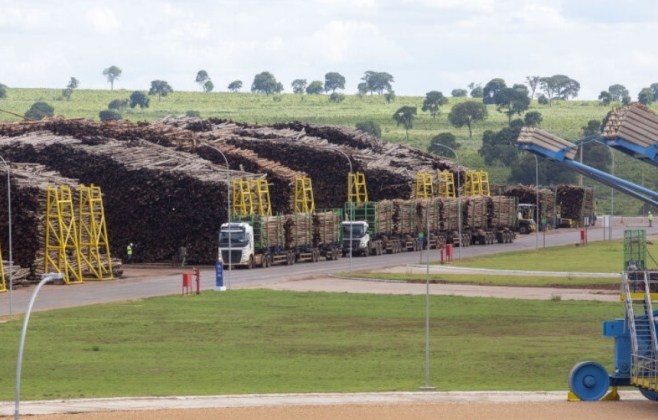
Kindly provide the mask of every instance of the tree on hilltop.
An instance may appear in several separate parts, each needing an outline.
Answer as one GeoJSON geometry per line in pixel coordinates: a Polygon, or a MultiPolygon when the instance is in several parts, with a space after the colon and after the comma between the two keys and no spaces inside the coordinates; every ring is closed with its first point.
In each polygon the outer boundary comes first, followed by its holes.
{"type": "Polygon", "coordinates": [[[142,92],[138,91],[134,91],[130,96],[130,108],[134,108],[139,105],[140,109],[148,108],[150,104],[150,99],[142,92]]]}
{"type": "Polygon", "coordinates": [[[527,76],[526,79],[527,83],[530,88],[530,98],[533,99],[536,91],[539,86],[541,78],[541,76],[527,76]]]}
{"type": "Polygon", "coordinates": [[[305,79],[295,79],[291,84],[292,90],[293,88],[293,93],[303,95],[305,92],[307,85],[307,80],[305,79]]]}
{"type": "Polygon", "coordinates": [[[452,133],[448,132],[444,132],[437,135],[432,138],[428,147],[428,152],[441,156],[448,157],[454,157],[450,149],[454,150],[458,149],[461,145],[456,141],[456,137],[452,133]]]}
{"type": "Polygon", "coordinates": [[[459,128],[467,125],[469,132],[469,138],[472,138],[472,127],[473,123],[486,119],[488,115],[487,109],[484,103],[476,101],[467,101],[454,105],[448,116],[448,120],[454,127],[459,128]]]}
{"type": "Polygon", "coordinates": [[[209,81],[211,80],[206,70],[199,70],[196,75],[195,82],[201,87],[204,92],[207,92],[205,88],[205,84],[209,81]]]}
{"type": "Polygon", "coordinates": [[[495,102],[494,98],[497,92],[507,87],[507,86],[504,80],[500,78],[494,78],[485,85],[483,89],[483,104],[494,104],[495,102]]]}
{"type": "Polygon", "coordinates": [[[548,101],[549,106],[551,106],[554,99],[558,99],[567,100],[571,97],[576,97],[580,89],[580,83],[572,79],[565,75],[555,75],[548,77],[544,77],[540,79],[540,86],[548,101]]]}
{"type": "Polygon", "coordinates": [[[62,92],[62,96],[68,100],[70,100],[70,98],[72,94],[74,89],[76,89],[79,85],[79,81],[75,77],[71,77],[69,82],[66,87],[62,92]]]}
{"type": "Polygon", "coordinates": [[[306,93],[310,95],[318,95],[322,93],[323,89],[323,85],[322,81],[316,80],[310,83],[306,88],[306,93]]]}
{"type": "Polygon", "coordinates": [[[113,90],[114,81],[119,79],[122,73],[122,71],[119,67],[115,66],[111,66],[103,70],[103,74],[107,79],[107,80],[111,85],[111,90],[113,90]]]}
{"type": "Polygon", "coordinates": [[[629,97],[629,93],[628,89],[624,86],[620,84],[613,84],[615,85],[611,85],[608,89],[608,93],[609,92],[613,101],[623,102],[625,98],[629,97]]]}
{"type": "Polygon", "coordinates": [[[282,88],[272,73],[265,71],[256,75],[253,82],[251,87],[251,91],[256,93],[259,92],[264,93],[268,95],[279,92],[283,89],[282,88]]]}
{"type": "Polygon", "coordinates": [[[504,88],[495,93],[494,100],[497,111],[502,113],[508,116],[508,125],[511,125],[511,120],[513,115],[516,114],[520,115],[528,109],[530,104],[530,98],[527,93],[527,89],[522,84],[523,89],[517,86],[517,88],[504,88]]]}
{"type": "Polygon", "coordinates": [[[242,80],[235,80],[228,84],[228,90],[229,90],[234,93],[242,89],[242,80]]]}
{"type": "Polygon", "coordinates": [[[444,105],[448,103],[448,99],[443,96],[442,92],[436,91],[431,91],[426,93],[426,96],[423,103],[421,108],[423,112],[430,112],[432,118],[436,118],[436,117],[440,112],[440,106],[444,105]]]}
{"type": "Polygon", "coordinates": [[[413,128],[413,121],[417,113],[417,108],[414,106],[402,106],[394,113],[392,117],[396,122],[398,126],[401,124],[404,126],[406,134],[406,139],[408,142],[408,133],[409,129],[413,128]]]}
{"type": "Polygon", "coordinates": [[[174,92],[170,85],[165,81],[159,80],[155,80],[151,82],[151,87],[148,93],[150,95],[158,95],[158,101],[160,101],[161,97],[165,97],[174,92]]]}
{"type": "Polygon", "coordinates": [[[344,76],[339,73],[335,72],[330,72],[325,74],[325,78],[324,87],[325,92],[330,92],[335,93],[336,89],[341,89],[342,91],[345,87],[345,83],[346,81],[344,76]]]}
{"type": "Polygon", "coordinates": [[[394,80],[393,76],[388,73],[384,72],[366,71],[362,79],[365,83],[369,92],[371,93],[376,92],[380,95],[385,91],[392,92],[392,84],[394,80]]]}

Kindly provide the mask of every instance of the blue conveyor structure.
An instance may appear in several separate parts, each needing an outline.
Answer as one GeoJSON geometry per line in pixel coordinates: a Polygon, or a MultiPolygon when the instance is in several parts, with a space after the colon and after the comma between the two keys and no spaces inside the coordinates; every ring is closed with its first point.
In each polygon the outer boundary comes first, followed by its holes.
{"type": "Polygon", "coordinates": [[[577,145],[552,134],[536,128],[528,128],[526,127],[522,129],[517,142],[517,147],[553,161],[567,168],[584,175],[614,189],[629,195],[642,201],[658,207],[658,193],[652,190],[594,168],[574,160],[576,153],[577,145]]]}
{"type": "Polygon", "coordinates": [[[608,117],[608,120],[603,130],[603,142],[607,145],[626,154],[658,167],[658,116],[646,107],[640,104],[635,103],[627,106],[618,108],[612,111],[608,117]]]}

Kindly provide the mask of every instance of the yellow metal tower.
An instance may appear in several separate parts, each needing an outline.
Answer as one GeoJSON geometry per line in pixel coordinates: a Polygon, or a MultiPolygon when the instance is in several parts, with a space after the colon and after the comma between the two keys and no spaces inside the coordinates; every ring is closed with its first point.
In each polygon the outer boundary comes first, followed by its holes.
{"type": "Polygon", "coordinates": [[[430,172],[423,171],[416,174],[416,181],[415,198],[430,198],[434,197],[434,185],[433,174],[430,172]]]}
{"type": "Polygon", "coordinates": [[[313,213],[315,209],[314,199],[311,178],[304,176],[297,176],[294,181],[295,185],[294,190],[294,213],[313,213]]]}
{"type": "Polygon", "coordinates": [[[47,187],[47,199],[44,272],[58,272],[63,274],[63,279],[66,284],[82,283],[81,262],[71,189],[67,186],[47,187]]]}
{"type": "Polygon", "coordinates": [[[357,173],[350,172],[348,175],[348,202],[354,202],[357,204],[368,202],[368,197],[365,176],[362,172],[355,172],[357,173]]]}
{"type": "Polygon", "coordinates": [[[79,188],[79,195],[78,242],[83,271],[83,280],[109,280],[113,279],[111,259],[101,191],[99,187],[92,185],[88,187],[81,184],[79,188]]]}
{"type": "Polygon", "coordinates": [[[240,216],[245,216],[253,214],[253,205],[251,193],[251,186],[249,181],[240,178],[232,179],[232,214],[240,216]]]}
{"type": "Polygon", "coordinates": [[[480,180],[482,195],[488,196],[492,195],[490,193],[490,186],[488,176],[488,172],[484,171],[480,171],[480,180]]]}
{"type": "Polygon", "coordinates": [[[478,195],[482,195],[482,188],[481,183],[480,172],[476,171],[467,171],[465,174],[464,191],[464,195],[471,196],[478,195]]]}
{"type": "Polygon", "coordinates": [[[264,178],[259,178],[251,181],[251,186],[250,191],[252,191],[253,197],[252,199],[253,207],[255,207],[258,215],[263,216],[272,216],[271,202],[270,201],[269,186],[267,180],[264,178]]]}
{"type": "Polygon", "coordinates": [[[437,194],[439,197],[452,198],[456,197],[455,189],[454,174],[449,171],[446,170],[442,171],[437,171],[437,194]]]}

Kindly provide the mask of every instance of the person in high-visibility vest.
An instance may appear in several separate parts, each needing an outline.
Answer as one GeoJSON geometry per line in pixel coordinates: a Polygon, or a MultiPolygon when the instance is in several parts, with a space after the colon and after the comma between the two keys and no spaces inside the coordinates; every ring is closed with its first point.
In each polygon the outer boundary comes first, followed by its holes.
{"type": "Polygon", "coordinates": [[[127,259],[127,263],[130,264],[132,263],[133,251],[133,243],[131,243],[127,246],[126,251],[127,259]]]}

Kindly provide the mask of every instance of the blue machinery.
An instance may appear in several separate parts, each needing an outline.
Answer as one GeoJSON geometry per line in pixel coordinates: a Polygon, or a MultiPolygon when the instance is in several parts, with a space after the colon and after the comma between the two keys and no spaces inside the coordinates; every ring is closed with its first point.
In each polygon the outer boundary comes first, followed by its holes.
{"type": "MultiPolygon", "coordinates": [[[[601,364],[589,361],[582,362],[573,367],[569,375],[569,400],[618,400],[617,386],[635,386],[649,400],[658,401],[658,310],[654,310],[654,303],[658,301],[658,271],[647,270],[646,232],[642,230],[626,230],[624,238],[624,270],[621,276],[621,297],[625,305],[625,318],[603,321],[603,336],[614,338],[614,370],[610,373],[601,364]]],[[[610,114],[601,140],[609,146],[658,167],[658,117],[646,108],[638,104],[615,110],[610,114]]],[[[537,129],[524,128],[519,137],[517,147],[553,161],[604,184],[654,206],[658,206],[658,193],[575,161],[576,145],[551,134],[537,129]]]]}

